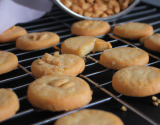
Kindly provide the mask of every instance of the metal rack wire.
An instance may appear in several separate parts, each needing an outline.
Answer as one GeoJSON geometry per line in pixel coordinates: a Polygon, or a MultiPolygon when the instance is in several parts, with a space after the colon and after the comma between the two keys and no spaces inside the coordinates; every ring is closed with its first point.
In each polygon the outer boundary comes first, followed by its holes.
{"type": "MultiPolygon", "coordinates": [[[[143,124],[147,125],[152,124],[159,124],[160,122],[158,115],[160,115],[160,108],[151,105],[151,97],[144,97],[140,99],[131,97],[129,98],[122,95],[114,91],[111,84],[112,76],[116,71],[111,69],[107,69],[98,63],[99,57],[102,52],[94,53],[90,53],[89,56],[86,56],[86,64],[84,72],[78,76],[87,81],[91,87],[93,91],[93,98],[91,102],[87,105],[81,108],[72,111],[64,112],[54,112],[44,111],[36,108],[31,105],[28,101],[26,95],[28,85],[36,79],[32,74],[30,68],[32,62],[36,59],[42,57],[45,52],[52,54],[59,49],[54,47],[50,47],[38,50],[30,51],[24,51],[18,50],[15,46],[15,42],[8,43],[0,44],[0,50],[8,51],[14,53],[18,57],[19,61],[19,67],[15,69],[15,70],[0,76],[0,88],[11,88],[18,95],[20,103],[20,110],[11,118],[0,123],[1,124],[38,124],[38,125],[45,124],[53,124],[55,120],[63,116],[77,111],[84,108],[93,108],[100,109],[112,112],[116,114],[122,119],[125,124],[143,124]],[[125,105],[129,110],[125,112],[120,111],[120,106],[125,105]]],[[[62,42],[66,39],[70,37],[76,36],[70,33],[71,25],[78,20],[65,13],[59,8],[55,5],[51,11],[41,18],[24,24],[16,24],[23,27],[28,31],[28,33],[32,32],[51,31],[56,33],[60,36],[61,42],[56,46],[60,48],[62,42]]],[[[143,22],[148,23],[154,27],[154,32],[156,33],[160,31],[160,8],[155,7],[141,2],[141,3],[134,8],[130,13],[117,20],[116,23],[117,24],[125,23],[130,21],[135,22],[143,22]]],[[[126,40],[113,36],[113,34],[98,36],[98,37],[106,41],[111,42],[113,48],[125,46],[133,47],[137,47],[142,49],[150,53],[150,62],[146,65],[154,66],[160,68],[160,57],[158,53],[150,51],[144,48],[145,47],[138,42],[140,41],[134,41],[126,40]]],[[[110,20],[111,27],[114,27],[114,23],[110,20]]],[[[160,98],[160,94],[155,95],[160,98]]]]}

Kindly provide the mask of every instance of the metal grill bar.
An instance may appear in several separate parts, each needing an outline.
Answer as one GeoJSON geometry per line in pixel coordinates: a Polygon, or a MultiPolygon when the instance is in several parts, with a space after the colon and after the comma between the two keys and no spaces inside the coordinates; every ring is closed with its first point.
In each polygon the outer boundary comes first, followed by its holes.
{"type": "Polygon", "coordinates": [[[6,79],[0,81],[0,84],[4,82],[7,82],[13,80],[18,79],[22,77],[24,77],[30,74],[27,73],[25,74],[14,77],[6,79]]]}
{"type": "Polygon", "coordinates": [[[154,12],[158,9],[155,8],[145,11],[140,12],[127,15],[124,16],[119,19],[124,19],[132,17],[141,15],[146,14],[153,12],[154,12]]]}
{"type": "Polygon", "coordinates": [[[54,117],[52,118],[47,119],[33,124],[34,125],[42,125],[50,122],[55,120],[59,118],[70,114],[78,111],[82,109],[90,107],[101,103],[107,101],[111,99],[112,98],[107,98],[99,101],[97,101],[93,103],[91,103],[81,108],[71,111],[65,113],[54,117]]]}
{"type": "Polygon", "coordinates": [[[141,6],[133,8],[133,10],[131,10],[131,12],[143,10],[147,8],[149,6],[145,5],[143,6],[141,6]]]}
{"type": "Polygon", "coordinates": [[[16,87],[12,88],[13,91],[23,88],[29,85],[30,83],[16,87]]]}
{"type": "MultiPolygon", "coordinates": [[[[107,90],[101,87],[100,86],[99,84],[91,80],[89,80],[90,82],[98,87],[103,91],[105,92],[119,102],[124,105],[129,109],[136,113],[138,115],[142,117],[146,120],[152,124],[157,125],[158,123],[152,119],[141,112],[130,105],[116,96],[107,90]]],[[[82,75],[80,76],[88,80],[88,78],[82,75]]]]}
{"type": "MultiPolygon", "coordinates": [[[[71,25],[66,22],[77,20],[77,19],[71,17],[68,19],[61,20],[56,18],[60,17],[58,14],[62,13],[61,16],[65,16],[62,11],[58,11],[60,12],[48,13],[43,18],[27,23],[31,25],[28,25],[23,27],[29,30],[30,28],[31,30],[27,32],[32,32],[36,31],[38,32],[46,30],[53,30],[57,28],[57,29],[66,26],[66,29],[60,29],[59,31],[55,31],[55,33],[64,33],[70,31],[70,29],[71,25]],[[46,28],[48,26],[56,24],[57,23],[64,24],[62,25],[58,25],[55,27],[53,26],[46,28]],[[53,20],[53,22],[47,22],[45,23],[40,21],[47,21],[49,20],[53,20]],[[40,24],[31,24],[34,22],[38,23],[40,24]],[[43,26],[44,26],[44,28],[39,28],[43,26]],[[31,29],[34,28],[34,30],[31,29]]],[[[107,70],[103,70],[85,75],[80,74],[80,78],[81,77],[87,80],[104,92],[111,96],[110,98],[107,98],[90,104],[86,106],[79,109],[56,116],[36,123],[34,124],[43,124],[48,123],[57,119],[63,116],[77,111],[81,109],[96,105],[109,100],[113,97],[116,100],[127,107],[138,115],[140,116],[152,124],[156,124],[158,123],[144,114],[127,103],[120,99],[109,91],[101,87],[103,86],[112,83],[112,81],[107,82],[100,85],[87,77],[91,76],[96,75],[107,71],[111,69],[105,69],[107,70]]],[[[134,17],[139,16],[145,14],[156,12],[157,13],[157,8],[149,8],[149,6],[145,5],[143,6],[135,7],[131,12],[130,14],[122,17],[121,19],[128,19],[128,20],[123,22],[124,23],[129,22],[129,17],[134,17]],[[137,11],[142,11],[140,12],[135,12],[137,11]],[[148,10],[144,10],[147,9],[148,7],[148,10]]],[[[23,66],[19,64],[19,67],[27,73],[25,74],[14,77],[6,79],[0,81],[0,84],[6,82],[21,78],[25,76],[29,75],[36,79],[26,68],[30,68],[30,66],[23,67],[23,66]]],[[[132,44],[117,37],[110,35],[110,36],[115,39],[107,42],[118,42],[119,40],[128,45],[122,45],[125,46],[129,46],[136,47],[141,44],[137,43],[132,44]]],[[[146,16],[132,20],[131,21],[133,22],[138,21],[142,21],[154,18],[158,18],[160,15],[159,13],[157,14],[153,14],[153,15],[146,16]]],[[[95,62],[93,63],[87,64],[86,67],[87,67],[91,66],[99,62],[92,56],[100,55],[103,52],[99,52],[99,53],[90,54],[90,55],[85,57],[92,59],[91,60],[95,62]]],[[[20,113],[18,113],[14,116],[11,119],[30,113],[34,112],[36,110],[32,109],[28,109],[20,113]]],[[[21,52],[15,55],[20,56],[27,54],[31,54],[34,52],[38,52],[42,50],[46,50],[50,48],[52,47],[46,48],[38,50],[25,52],[21,52]]],[[[43,56],[38,54],[35,58],[35,56],[31,58],[25,59],[20,60],[19,63],[21,63],[29,61],[43,56]]],[[[23,85],[11,88],[15,91],[26,87],[30,84],[28,83],[23,85]]],[[[152,57],[159,60],[148,64],[146,65],[152,65],[160,62],[160,58],[151,54],[148,54],[152,57]]],[[[67,38],[75,35],[71,34],[66,34],[68,35],[63,35],[59,37],[61,38],[67,38]]],[[[11,43],[8,43],[0,45],[0,47],[11,45],[15,45],[15,42],[11,43]]],[[[151,25],[155,25],[160,24],[159,20],[150,23],[151,25]]],[[[6,49],[6,51],[11,51],[18,50],[16,47],[14,48],[6,49]]],[[[27,99],[25,95],[24,97],[19,98],[20,101],[23,100],[27,99]]],[[[158,28],[153,31],[155,32],[159,32],[160,28],[158,28]]],[[[105,36],[103,35],[99,36],[96,37],[100,38],[102,38],[105,36]]],[[[59,8],[55,8],[54,10],[60,10],[59,8]]],[[[118,47],[114,47],[114,48],[121,47],[123,46],[116,46],[118,47]]],[[[121,23],[116,23],[119,24],[123,24],[121,23]]],[[[60,45],[61,43],[57,44],[60,45]]],[[[114,26],[113,24],[112,27],[114,26]]]]}

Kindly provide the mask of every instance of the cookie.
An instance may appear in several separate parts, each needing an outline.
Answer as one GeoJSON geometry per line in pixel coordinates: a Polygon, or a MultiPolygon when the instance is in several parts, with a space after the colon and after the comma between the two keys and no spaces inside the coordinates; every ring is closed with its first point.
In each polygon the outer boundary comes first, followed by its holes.
{"type": "Polygon", "coordinates": [[[155,33],[157,34],[154,34],[150,36],[144,40],[144,46],[148,49],[153,51],[160,52],[160,33],[155,33]]]}
{"type": "Polygon", "coordinates": [[[50,32],[42,32],[38,33],[31,33],[24,35],[20,37],[16,40],[16,47],[21,50],[35,50],[45,48],[58,44],[60,40],[59,36],[57,34],[50,32]]]}
{"type": "Polygon", "coordinates": [[[49,55],[51,54],[45,53],[44,56],[40,59],[38,59],[33,62],[31,66],[31,70],[34,76],[36,76],[38,78],[45,75],[53,75],[62,74],[76,76],[80,73],[83,72],[84,68],[85,68],[85,64],[84,60],[80,57],[72,54],[65,54],[59,55],[59,52],[55,52],[54,55],[49,55]]]}
{"type": "Polygon", "coordinates": [[[1,88],[0,91],[0,122],[9,118],[13,116],[18,111],[19,107],[19,101],[17,96],[11,89],[7,89],[1,88]]]}
{"type": "Polygon", "coordinates": [[[72,76],[60,75],[46,75],[36,80],[29,85],[27,93],[27,97],[30,103],[34,106],[44,110],[57,111],[66,111],[71,110],[82,107],[88,104],[92,99],[92,92],[89,86],[85,81],[80,78],[72,76]]]}
{"type": "Polygon", "coordinates": [[[62,117],[57,120],[54,125],[124,125],[124,124],[120,118],[114,114],[112,113],[100,110],[92,109],[84,109],[76,112],[62,117]]]}
{"type": "Polygon", "coordinates": [[[17,56],[10,52],[2,51],[0,51],[0,74],[6,73],[11,71],[15,69],[16,67],[17,69],[18,64],[18,60],[17,56]]]}
{"type": "Polygon", "coordinates": [[[108,42],[106,42],[100,39],[88,36],[79,36],[77,37],[73,37],[66,40],[62,43],[61,48],[61,52],[64,53],[69,54],[73,54],[83,57],[92,51],[94,52],[97,51],[103,51],[103,50],[112,48],[111,44],[108,42]]]}
{"type": "Polygon", "coordinates": [[[159,93],[160,91],[160,69],[154,67],[146,66],[132,66],[120,70],[116,72],[113,76],[112,81],[112,85],[115,90],[120,93],[127,96],[132,96],[137,97],[148,96],[159,93]]]}
{"type": "Polygon", "coordinates": [[[140,65],[146,65],[149,61],[149,57],[148,53],[142,50],[137,48],[124,47],[120,47],[118,48],[114,48],[106,50],[102,53],[100,57],[100,62],[99,60],[100,64],[101,64],[106,67],[109,68],[118,70],[129,66],[140,65]]]}
{"type": "Polygon", "coordinates": [[[88,20],[82,20],[84,21],[80,21],[73,24],[71,28],[71,33],[76,35],[85,36],[94,36],[103,35],[109,33],[111,28],[110,27],[109,23],[108,23],[104,21],[88,20]]]}
{"type": "Polygon", "coordinates": [[[128,22],[130,23],[125,23],[121,25],[115,26],[113,30],[113,32],[114,34],[123,38],[125,38],[133,40],[140,39],[140,38],[152,35],[154,31],[152,26],[148,24],[142,23],[137,23],[139,22],[134,23],[132,22],[128,22]]]}
{"type": "Polygon", "coordinates": [[[14,26],[10,28],[1,34],[0,35],[0,43],[2,43],[14,41],[19,37],[23,35],[27,34],[26,30],[23,28],[19,26],[14,26]]]}

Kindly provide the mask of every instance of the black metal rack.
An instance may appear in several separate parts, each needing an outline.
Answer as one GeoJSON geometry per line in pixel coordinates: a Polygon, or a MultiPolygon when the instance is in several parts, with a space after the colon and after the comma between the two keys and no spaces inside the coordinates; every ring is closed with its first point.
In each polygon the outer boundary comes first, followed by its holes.
{"type": "MultiPolygon", "coordinates": [[[[35,80],[31,73],[30,67],[32,62],[36,59],[42,57],[44,53],[48,53],[53,54],[57,49],[53,47],[37,50],[31,51],[22,51],[17,49],[14,42],[8,43],[0,44],[0,50],[8,51],[16,54],[19,60],[19,67],[12,71],[8,73],[0,75],[0,88],[11,88],[18,96],[20,103],[20,108],[18,112],[11,118],[0,123],[1,125],[16,124],[14,125],[29,124],[42,124],[53,125],[55,120],[63,116],[77,111],[84,108],[99,109],[111,112],[119,116],[126,125],[145,124],[145,125],[154,124],[159,124],[160,122],[159,115],[160,117],[160,106],[154,106],[152,103],[152,96],[138,98],[134,97],[127,97],[120,94],[115,91],[112,87],[112,77],[116,70],[108,69],[99,64],[98,62],[101,52],[94,53],[90,53],[86,58],[86,66],[84,72],[78,75],[80,77],[88,82],[91,87],[93,91],[93,99],[89,104],[84,107],[72,111],[64,112],[55,112],[45,111],[36,108],[31,105],[28,101],[26,97],[28,85],[35,80]],[[123,104],[129,109],[125,112],[120,110],[123,104]]],[[[79,20],[74,18],[67,14],[54,4],[52,11],[45,14],[42,18],[26,23],[17,25],[24,27],[28,33],[33,32],[49,31],[57,33],[60,37],[60,43],[56,46],[60,48],[62,42],[66,39],[75,36],[70,31],[71,25],[79,20]]],[[[125,23],[130,21],[135,22],[142,22],[150,24],[154,27],[154,32],[157,33],[160,31],[160,8],[141,2],[128,14],[117,20],[116,23],[117,24],[125,23]]],[[[110,41],[113,47],[113,48],[125,46],[136,47],[140,48],[150,53],[150,59],[147,65],[156,67],[160,69],[160,55],[159,53],[148,50],[142,45],[138,41],[134,41],[122,39],[113,36],[113,34],[107,34],[109,35],[97,36],[106,41],[110,41]]],[[[112,28],[114,27],[113,21],[110,21],[112,28]]],[[[160,98],[160,94],[156,94],[157,97],[160,98]]]]}

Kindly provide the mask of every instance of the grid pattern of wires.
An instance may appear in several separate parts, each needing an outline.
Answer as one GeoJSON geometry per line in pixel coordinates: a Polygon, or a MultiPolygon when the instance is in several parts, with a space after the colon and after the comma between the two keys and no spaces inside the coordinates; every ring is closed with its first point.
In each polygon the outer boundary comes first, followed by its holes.
{"type": "MultiPolygon", "coordinates": [[[[37,125],[45,124],[49,125],[54,123],[56,119],[68,114],[72,113],[84,108],[103,109],[101,110],[109,111],[119,116],[123,120],[124,124],[143,124],[147,125],[152,124],[156,124],[160,123],[159,114],[160,116],[160,108],[152,105],[151,95],[150,97],[137,98],[124,96],[116,92],[112,87],[112,77],[116,70],[108,69],[99,64],[98,62],[100,55],[103,52],[91,53],[86,57],[86,64],[84,72],[78,75],[80,77],[89,83],[93,92],[93,98],[91,102],[87,105],[81,108],[72,111],[64,112],[56,112],[44,111],[36,108],[31,105],[28,101],[26,96],[28,85],[36,79],[32,74],[30,68],[33,61],[37,59],[42,57],[46,52],[52,54],[56,51],[60,51],[55,47],[50,47],[38,50],[30,51],[26,51],[18,50],[15,46],[15,42],[0,44],[0,50],[7,51],[14,53],[18,57],[19,61],[19,67],[8,73],[0,75],[0,88],[11,88],[18,96],[20,103],[20,110],[11,118],[0,123],[1,124],[17,124],[39,124],[37,125]],[[120,109],[123,105],[130,109],[125,112],[121,111],[120,109]]],[[[55,4],[51,12],[45,14],[42,18],[23,24],[16,24],[23,27],[29,32],[27,33],[33,32],[50,31],[56,33],[60,36],[60,44],[56,45],[59,49],[63,41],[68,38],[76,36],[70,33],[71,25],[79,20],[72,17],[61,10],[55,4]]],[[[116,25],[132,21],[133,22],[144,22],[149,24],[154,27],[154,32],[157,33],[160,31],[160,8],[155,7],[141,2],[128,14],[122,17],[116,21],[116,25]]],[[[139,43],[139,41],[134,41],[126,40],[116,37],[111,33],[107,35],[96,36],[104,40],[111,42],[113,48],[120,47],[137,47],[146,51],[150,54],[150,59],[148,65],[160,68],[160,56],[158,53],[145,49],[144,46],[139,43]]],[[[115,27],[113,21],[110,21],[111,27],[115,27]]],[[[160,94],[155,95],[160,98],[160,94]]]]}

